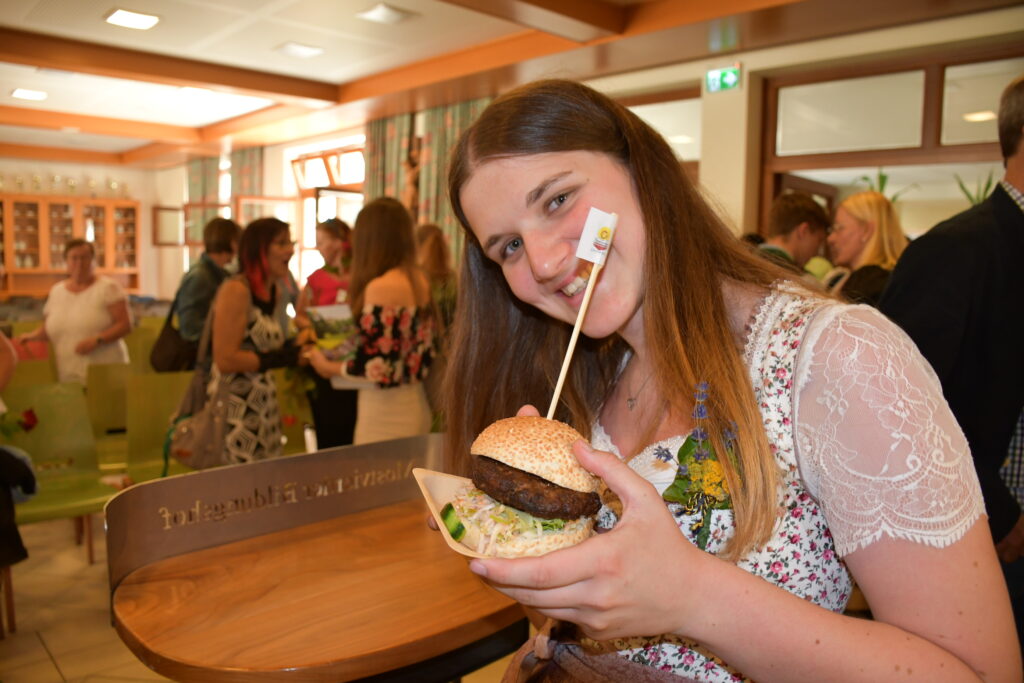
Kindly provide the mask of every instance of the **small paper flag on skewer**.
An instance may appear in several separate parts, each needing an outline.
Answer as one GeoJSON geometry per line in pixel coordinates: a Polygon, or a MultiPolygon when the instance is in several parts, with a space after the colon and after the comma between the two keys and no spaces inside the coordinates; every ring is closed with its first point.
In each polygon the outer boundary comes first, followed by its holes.
{"type": "Polygon", "coordinates": [[[581,235],[576,253],[576,257],[598,264],[603,265],[607,257],[617,222],[618,216],[613,213],[607,213],[592,207],[590,210],[581,235]]]}
{"type": "Polygon", "coordinates": [[[609,251],[618,218],[615,213],[607,213],[591,207],[580,238],[576,253],[577,257],[594,263],[580,307],[556,384],[553,396],[547,412],[547,419],[553,419],[578,338],[598,276],[603,267],[609,251]]]}

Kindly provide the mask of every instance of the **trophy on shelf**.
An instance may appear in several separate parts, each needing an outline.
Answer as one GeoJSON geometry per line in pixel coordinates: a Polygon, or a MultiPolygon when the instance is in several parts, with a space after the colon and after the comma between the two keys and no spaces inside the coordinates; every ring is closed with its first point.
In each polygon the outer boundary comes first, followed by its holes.
{"type": "Polygon", "coordinates": [[[51,185],[51,192],[54,194],[59,194],[62,178],[59,174],[55,174],[50,177],[51,185]]]}
{"type": "Polygon", "coordinates": [[[34,174],[31,179],[32,183],[32,188],[33,192],[42,192],[42,179],[40,175],[34,174]]]}
{"type": "Polygon", "coordinates": [[[17,188],[18,192],[23,192],[24,190],[25,181],[24,176],[20,175],[15,175],[15,184],[17,188]]]}
{"type": "Polygon", "coordinates": [[[69,194],[75,194],[77,187],[77,183],[78,185],[77,179],[71,177],[67,177],[66,181],[67,185],[67,189],[69,194]]]}

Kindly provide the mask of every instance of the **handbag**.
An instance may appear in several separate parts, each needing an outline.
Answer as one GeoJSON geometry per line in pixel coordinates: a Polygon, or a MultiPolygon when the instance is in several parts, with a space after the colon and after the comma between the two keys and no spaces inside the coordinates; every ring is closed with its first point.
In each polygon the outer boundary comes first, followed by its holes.
{"type": "Polygon", "coordinates": [[[170,457],[193,469],[205,469],[227,464],[225,460],[228,404],[230,396],[226,383],[218,382],[213,398],[208,396],[211,363],[207,361],[210,344],[213,310],[212,306],[206,319],[198,346],[198,355],[192,379],[172,420],[164,450],[164,477],[167,472],[170,457]]]}
{"type": "Polygon", "coordinates": [[[199,343],[186,340],[181,336],[180,331],[173,326],[172,321],[178,302],[179,292],[172,304],[158,336],[151,350],[150,357],[150,363],[156,372],[171,372],[189,370],[195,368],[199,343]]]}

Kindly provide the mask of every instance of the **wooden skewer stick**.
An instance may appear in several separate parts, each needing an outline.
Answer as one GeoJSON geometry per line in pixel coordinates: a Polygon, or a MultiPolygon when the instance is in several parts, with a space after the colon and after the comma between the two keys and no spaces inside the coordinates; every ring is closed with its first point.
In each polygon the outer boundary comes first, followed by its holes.
{"type": "Polygon", "coordinates": [[[609,214],[592,207],[587,218],[576,253],[577,258],[591,261],[594,265],[591,271],[585,292],[577,316],[546,418],[553,419],[583,321],[587,311],[594,288],[609,252],[618,218],[614,213],[609,214]]]}
{"type": "Polygon", "coordinates": [[[582,324],[587,311],[593,290],[597,281],[597,276],[603,268],[603,264],[594,264],[574,326],[549,408],[546,418],[552,420],[555,412],[574,351],[582,324]]]}

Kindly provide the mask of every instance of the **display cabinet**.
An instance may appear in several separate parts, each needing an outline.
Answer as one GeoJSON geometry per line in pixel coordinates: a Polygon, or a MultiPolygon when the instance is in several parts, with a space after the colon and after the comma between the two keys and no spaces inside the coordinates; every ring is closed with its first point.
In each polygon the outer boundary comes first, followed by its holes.
{"type": "Polygon", "coordinates": [[[128,292],[138,289],[139,203],[129,200],[36,195],[0,195],[0,238],[2,244],[0,296],[25,295],[44,296],[55,283],[66,277],[65,246],[73,238],[85,238],[95,245],[97,272],[117,280],[128,292]]]}

